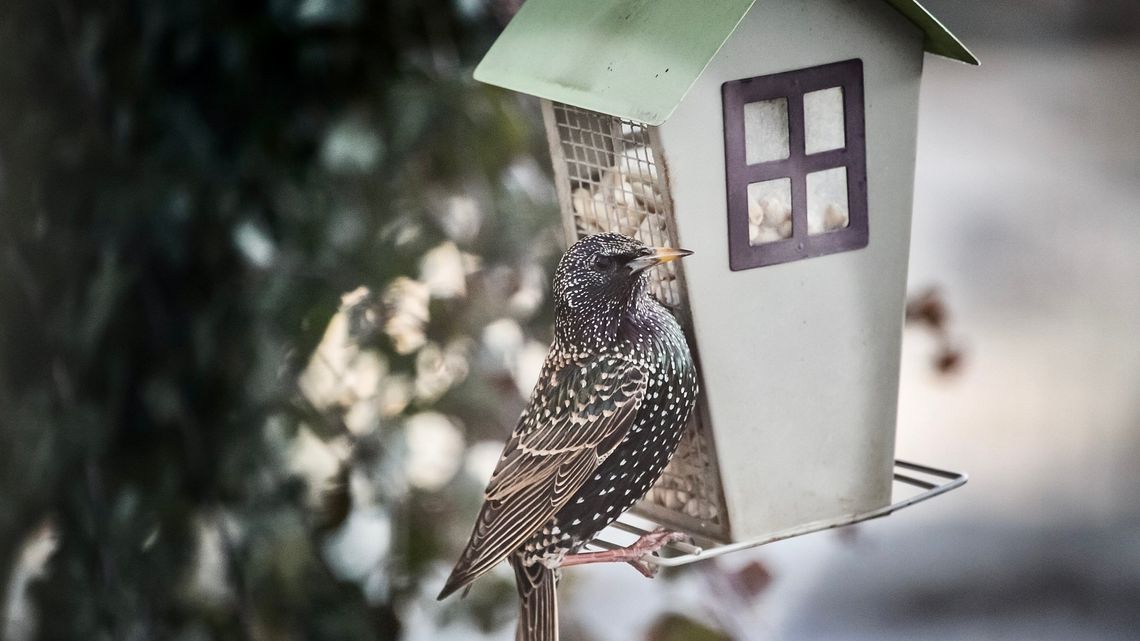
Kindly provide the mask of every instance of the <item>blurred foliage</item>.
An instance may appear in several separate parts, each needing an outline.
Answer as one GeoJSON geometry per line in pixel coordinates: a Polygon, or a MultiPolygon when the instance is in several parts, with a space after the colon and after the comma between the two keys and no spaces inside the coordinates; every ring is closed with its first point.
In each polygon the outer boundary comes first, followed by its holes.
{"type": "MultiPolygon", "coordinates": [[[[460,445],[503,437],[520,409],[518,347],[545,341],[549,319],[535,275],[549,272],[558,250],[558,227],[535,103],[472,82],[470,70],[501,27],[501,6],[461,0],[277,0],[225,3],[62,0],[0,3],[0,492],[0,586],[10,586],[28,537],[48,527],[59,542],[45,574],[26,594],[41,639],[386,639],[396,637],[415,601],[435,592],[434,572],[453,555],[480,485],[460,461],[428,462],[423,482],[407,475],[419,438],[433,444],[457,431],[460,445]],[[482,334],[505,317],[508,349],[488,350],[482,334]],[[319,344],[345,360],[322,375],[312,373],[319,344]],[[426,291],[426,315],[405,298],[426,291]],[[302,394],[306,375],[318,380],[302,394]]],[[[509,619],[514,601],[486,593],[475,609],[484,628],[509,619]]],[[[457,603],[451,613],[473,618],[473,606],[457,603]]]]}
{"type": "Polygon", "coordinates": [[[693,619],[677,614],[666,614],[656,621],[650,629],[646,637],[647,641],[730,641],[730,637],[693,619]]]}

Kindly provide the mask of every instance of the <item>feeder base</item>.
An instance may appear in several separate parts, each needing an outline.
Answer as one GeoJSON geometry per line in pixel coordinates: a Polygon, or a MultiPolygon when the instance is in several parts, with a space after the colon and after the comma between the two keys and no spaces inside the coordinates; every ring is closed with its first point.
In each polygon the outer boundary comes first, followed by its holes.
{"type": "MultiPolygon", "coordinates": [[[[702,548],[685,541],[672,541],[659,551],[641,558],[640,562],[665,567],[675,567],[728,554],[807,534],[840,527],[882,517],[958,488],[968,482],[967,474],[943,470],[896,459],[894,469],[894,479],[897,484],[920,489],[920,492],[899,499],[886,506],[873,510],[810,523],[774,532],[748,540],[702,548]]],[[[629,544],[620,542],[631,534],[641,538],[657,529],[657,525],[644,518],[626,513],[586,546],[586,550],[616,550],[624,548],[629,544]]]]}

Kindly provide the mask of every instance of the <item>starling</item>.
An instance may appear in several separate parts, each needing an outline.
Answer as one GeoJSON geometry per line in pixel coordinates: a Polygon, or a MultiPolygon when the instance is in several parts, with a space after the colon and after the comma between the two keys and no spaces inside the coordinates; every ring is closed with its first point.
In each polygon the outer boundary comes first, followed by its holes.
{"type": "Polygon", "coordinates": [[[484,502],[467,545],[438,598],[467,586],[505,558],[513,565],[521,601],[518,641],[555,641],[558,635],[555,590],[560,567],[592,562],[625,561],[646,572],[637,559],[680,536],[669,532],[653,532],[626,549],[587,553],[577,551],[636,502],[654,484],[676,450],[699,389],[694,364],[680,326],[670,312],[647,292],[647,269],[692,253],[685,250],[649,247],[630,237],[609,233],[586,237],[574,244],[561,259],[554,278],[555,338],[528,404],[507,443],[486,490],[484,502]]]}

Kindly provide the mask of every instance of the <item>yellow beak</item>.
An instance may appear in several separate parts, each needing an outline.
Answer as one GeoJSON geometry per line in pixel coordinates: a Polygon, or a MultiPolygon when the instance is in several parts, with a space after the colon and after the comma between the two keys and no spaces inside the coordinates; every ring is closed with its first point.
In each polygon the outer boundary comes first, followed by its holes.
{"type": "Polygon", "coordinates": [[[636,258],[630,261],[627,265],[632,272],[637,272],[659,264],[670,262],[692,254],[692,251],[683,249],[664,247],[652,248],[652,253],[647,255],[636,258]]]}

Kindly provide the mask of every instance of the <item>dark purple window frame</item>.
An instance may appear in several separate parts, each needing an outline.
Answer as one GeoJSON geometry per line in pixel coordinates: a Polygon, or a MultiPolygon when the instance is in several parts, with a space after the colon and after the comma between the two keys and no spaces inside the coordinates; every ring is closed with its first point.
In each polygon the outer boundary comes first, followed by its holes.
{"type": "Polygon", "coordinates": [[[811,68],[726,82],[722,86],[724,124],[730,268],[735,271],[777,264],[866,247],[869,237],[868,225],[863,76],[861,60],[855,59],[811,68]],[[744,106],[748,103],[779,98],[787,98],[789,130],[789,158],[748,165],[745,151],[744,106]],[[749,244],[748,184],[782,178],[791,178],[792,234],[789,238],[753,246],[749,244]],[[849,222],[847,228],[813,235],[808,235],[806,174],[839,167],[846,167],[849,222]],[[803,97],[806,92],[842,86],[845,133],[845,148],[806,155],[803,97]]]}

